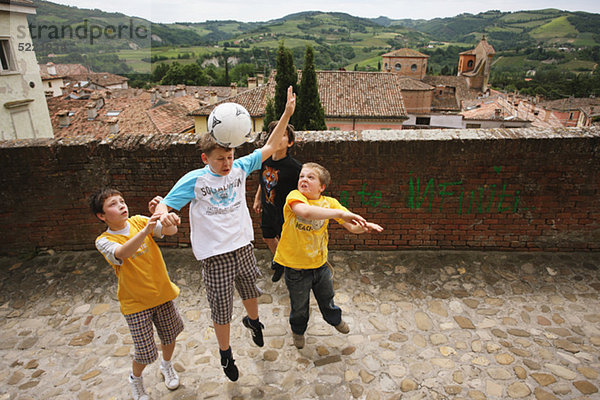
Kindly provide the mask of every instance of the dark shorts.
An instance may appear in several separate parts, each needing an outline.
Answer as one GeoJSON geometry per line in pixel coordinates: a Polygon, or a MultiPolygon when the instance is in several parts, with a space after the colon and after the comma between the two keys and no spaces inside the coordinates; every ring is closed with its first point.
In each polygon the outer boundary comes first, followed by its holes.
{"type": "Polygon", "coordinates": [[[271,216],[264,212],[263,212],[261,220],[261,229],[263,238],[268,239],[278,238],[281,236],[282,228],[283,221],[276,217],[271,216]]]}
{"type": "Polygon", "coordinates": [[[153,325],[154,325],[162,344],[167,345],[173,343],[178,335],[183,331],[184,326],[183,322],[173,301],[169,301],[158,306],[132,314],[124,315],[129,327],[134,345],[135,350],[134,359],[137,363],[147,365],[155,361],[158,357],[158,353],[154,335],[153,325]]]}

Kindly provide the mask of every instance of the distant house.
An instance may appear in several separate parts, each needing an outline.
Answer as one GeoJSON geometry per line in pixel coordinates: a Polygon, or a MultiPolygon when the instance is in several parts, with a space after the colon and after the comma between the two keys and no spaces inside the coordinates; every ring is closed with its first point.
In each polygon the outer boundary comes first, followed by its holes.
{"type": "Polygon", "coordinates": [[[427,60],[429,56],[412,49],[403,48],[382,55],[383,68],[383,72],[390,72],[402,76],[420,80],[424,78],[427,72],[427,60]]]}
{"type": "Polygon", "coordinates": [[[550,111],[554,116],[560,120],[562,125],[566,127],[578,127],[591,125],[593,117],[598,115],[600,111],[600,99],[594,98],[581,98],[570,97],[556,100],[541,102],[540,105],[550,111]]]}
{"type": "Polygon", "coordinates": [[[514,128],[529,127],[532,123],[531,119],[526,119],[521,116],[513,103],[509,103],[503,98],[499,96],[492,96],[485,98],[476,100],[464,104],[464,108],[461,112],[463,119],[463,128],[471,129],[476,128],[490,129],[493,128],[514,128]]]}
{"type": "Polygon", "coordinates": [[[36,14],[34,3],[30,0],[0,0],[0,140],[52,137],[52,130],[41,77],[28,28],[27,15],[36,14]]]}
{"type": "MultiPolygon", "coordinates": [[[[401,77],[396,75],[377,72],[333,71],[317,71],[317,80],[321,102],[324,109],[326,126],[328,130],[352,130],[359,131],[367,129],[402,129],[402,124],[407,118],[406,112],[399,86],[401,77]]],[[[224,102],[235,102],[244,106],[249,112],[253,121],[253,132],[263,132],[263,124],[267,99],[274,97],[275,81],[273,73],[266,85],[256,87],[235,96],[223,99],[216,103],[202,107],[191,113],[195,120],[196,132],[202,133],[207,131],[207,120],[210,113],[215,106],[224,102]]]]}
{"type": "Polygon", "coordinates": [[[40,68],[40,72],[43,85],[46,95],[53,97],[57,97],[63,95],[63,88],[65,84],[64,80],[65,76],[57,74],[56,66],[50,62],[44,65],[46,68],[40,68]]]}

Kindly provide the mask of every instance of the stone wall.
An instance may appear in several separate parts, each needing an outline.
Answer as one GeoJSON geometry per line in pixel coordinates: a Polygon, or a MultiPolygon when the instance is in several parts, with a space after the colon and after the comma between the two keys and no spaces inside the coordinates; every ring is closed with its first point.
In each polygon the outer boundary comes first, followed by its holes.
{"type": "MultiPolygon", "coordinates": [[[[326,192],[366,218],[383,226],[386,230],[382,234],[352,235],[334,222],[330,225],[330,249],[392,250],[411,249],[538,250],[551,251],[600,250],[600,128],[542,130],[536,129],[380,131],[346,132],[299,132],[294,157],[303,162],[312,161],[323,164],[332,173],[332,184],[326,192]]],[[[102,141],[87,137],[0,142],[1,223],[0,252],[9,253],[48,248],[58,250],[92,249],[94,238],[105,228],[89,211],[87,199],[99,186],[110,185],[123,192],[132,214],[147,213],[147,202],[156,194],[164,195],[184,173],[202,166],[195,133],[178,135],[132,136],[121,135],[102,141]]],[[[189,244],[188,206],[182,210],[183,224],[179,234],[164,241],[164,245],[185,246],[189,244]]],[[[255,172],[247,184],[250,205],[257,186],[257,176],[255,172]]],[[[257,219],[255,215],[256,245],[264,248],[257,219]]],[[[253,145],[247,144],[235,151],[238,157],[253,150],[253,145]]]]}

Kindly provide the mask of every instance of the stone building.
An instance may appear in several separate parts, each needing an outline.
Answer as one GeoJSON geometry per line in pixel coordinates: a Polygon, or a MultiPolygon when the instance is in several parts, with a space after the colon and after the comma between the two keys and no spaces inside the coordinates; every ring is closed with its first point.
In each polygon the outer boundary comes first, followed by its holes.
{"type": "Polygon", "coordinates": [[[0,0],[0,140],[39,138],[53,138],[53,133],[45,97],[44,90],[28,26],[27,15],[36,13],[34,3],[30,0],[0,0]]]}

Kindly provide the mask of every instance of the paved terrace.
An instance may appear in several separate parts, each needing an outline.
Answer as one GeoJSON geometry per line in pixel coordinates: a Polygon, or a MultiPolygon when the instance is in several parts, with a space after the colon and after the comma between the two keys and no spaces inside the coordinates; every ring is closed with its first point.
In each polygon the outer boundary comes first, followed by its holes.
{"type": "MultiPolygon", "coordinates": [[[[232,325],[232,346],[241,374],[239,382],[228,382],[220,367],[200,270],[189,249],[165,249],[165,256],[172,279],[182,288],[178,304],[187,326],[179,339],[174,359],[182,383],[179,389],[170,393],[163,385],[156,362],[145,371],[146,386],[153,399],[191,400],[198,399],[476,399],[600,399],[600,253],[514,253],[419,251],[389,252],[333,252],[330,258],[335,267],[336,299],[352,329],[349,335],[342,335],[324,323],[314,304],[305,348],[299,351],[293,346],[287,320],[289,303],[284,283],[272,284],[267,268],[268,252],[257,249],[258,264],[266,276],[259,282],[265,294],[260,299],[261,320],[266,324],[264,349],[256,347],[241,323],[243,308],[237,294],[232,325]]],[[[0,399],[129,399],[129,387],[126,379],[130,366],[132,343],[116,300],[116,277],[98,253],[89,251],[43,254],[28,260],[0,257],[0,399]]]]}

